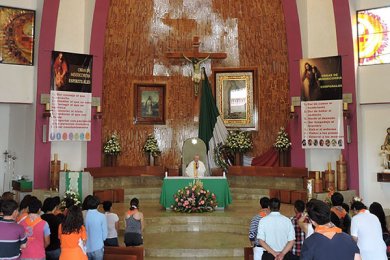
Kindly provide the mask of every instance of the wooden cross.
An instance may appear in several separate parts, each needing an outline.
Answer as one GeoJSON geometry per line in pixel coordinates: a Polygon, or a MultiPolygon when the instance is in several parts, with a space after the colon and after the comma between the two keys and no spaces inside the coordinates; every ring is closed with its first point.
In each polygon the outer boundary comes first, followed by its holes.
{"type": "Polygon", "coordinates": [[[199,85],[202,79],[201,70],[200,66],[202,62],[206,61],[208,59],[224,59],[228,56],[227,55],[226,53],[215,53],[199,52],[200,41],[198,36],[194,36],[193,39],[193,45],[192,43],[193,48],[192,51],[178,52],[170,52],[166,53],[166,57],[171,58],[184,58],[188,61],[192,63],[193,68],[193,72],[192,79],[194,83],[195,87],[195,96],[197,96],[198,95],[199,85]]]}
{"type": "Polygon", "coordinates": [[[195,96],[194,109],[194,121],[198,121],[199,100],[198,98],[199,86],[202,79],[200,64],[208,59],[225,59],[228,55],[225,53],[219,53],[199,52],[200,41],[199,40],[199,36],[194,36],[192,44],[192,51],[176,52],[167,52],[166,55],[167,58],[180,59],[185,59],[192,63],[193,69],[192,81],[194,82],[194,92],[195,96]]]}

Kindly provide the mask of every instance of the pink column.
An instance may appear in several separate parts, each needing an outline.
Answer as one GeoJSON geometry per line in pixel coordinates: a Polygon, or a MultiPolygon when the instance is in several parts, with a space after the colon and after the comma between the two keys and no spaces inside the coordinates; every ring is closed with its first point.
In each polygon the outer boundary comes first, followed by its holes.
{"type": "MultiPolygon", "coordinates": [[[[103,83],[103,69],[104,47],[104,39],[110,0],[97,0],[95,4],[95,8],[92,27],[91,34],[90,54],[93,55],[92,94],[93,97],[102,97],[103,83]]],[[[92,117],[91,130],[91,134],[92,138],[90,142],[88,142],[87,149],[87,167],[99,167],[101,164],[101,156],[102,152],[101,141],[101,120],[93,119],[92,117]]]]}
{"type": "Polygon", "coordinates": [[[352,93],[353,104],[349,104],[349,111],[352,117],[344,123],[350,125],[351,131],[351,144],[346,144],[346,147],[343,152],[344,158],[346,158],[348,165],[349,178],[348,179],[348,185],[350,189],[359,190],[359,178],[358,155],[357,117],[356,110],[355,72],[354,59],[353,37],[349,5],[349,0],[333,0],[334,12],[336,28],[338,53],[342,58],[342,69],[343,93],[352,93]]]}
{"type": "Polygon", "coordinates": [[[43,125],[47,125],[47,131],[49,120],[42,117],[45,107],[40,104],[40,97],[42,93],[49,94],[50,92],[50,75],[51,71],[50,67],[51,57],[51,53],[54,48],[57,22],[57,18],[60,0],[45,0],[43,6],[41,26],[39,39],[38,58],[37,88],[36,111],[35,139],[34,162],[34,188],[49,188],[50,162],[50,156],[51,146],[50,142],[43,143],[43,125]]]}
{"type": "MultiPolygon", "coordinates": [[[[282,0],[287,37],[287,41],[289,65],[290,97],[301,95],[301,88],[299,72],[299,61],[302,57],[302,52],[300,28],[298,12],[296,4],[296,1],[286,0],[282,0]]],[[[301,129],[301,123],[300,110],[297,106],[295,110],[299,117],[296,119],[289,120],[289,132],[292,144],[291,159],[291,165],[294,167],[305,167],[305,151],[301,147],[301,138],[302,134],[301,129]]]]}

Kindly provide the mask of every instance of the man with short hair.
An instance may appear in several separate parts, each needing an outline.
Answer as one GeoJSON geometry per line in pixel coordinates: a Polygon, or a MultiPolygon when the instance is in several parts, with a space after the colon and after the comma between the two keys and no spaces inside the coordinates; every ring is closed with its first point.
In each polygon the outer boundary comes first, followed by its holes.
{"type": "Polygon", "coordinates": [[[331,211],[331,222],[337,226],[338,227],[342,229],[342,231],[348,234],[350,233],[351,222],[351,218],[343,207],[344,198],[342,194],[338,192],[335,192],[331,197],[332,204],[331,211]]]}
{"type": "Polygon", "coordinates": [[[263,260],[272,260],[274,259],[279,260],[283,259],[286,255],[290,255],[290,251],[294,244],[295,240],[295,235],[294,228],[289,218],[286,217],[279,213],[280,207],[280,200],[276,198],[270,198],[270,214],[260,220],[258,230],[257,238],[260,244],[265,250],[262,257],[263,260]]]}
{"type": "Polygon", "coordinates": [[[85,223],[87,234],[88,239],[87,240],[87,255],[89,260],[103,260],[104,248],[104,241],[106,240],[108,232],[107,227],[107,223],[105,215],[99,212],[97,209],[100,203],[99,199],[95,196],[90,196],[86,202],[86,206],[88,210],[86,214],[85,223]]]}
{"type": "Polygon", "coordinates": [[[261,260],[263,253],[264,250],[259,243],[257,239],[258,227],[259,223],[261,219],[269,214],[269,201],[270,201],[268,197],[262,197],[260,200],[260,204],[261,208],[260,212],[252,218],[250,225],[249,232],[249,239],[253,248],[254,260],[261,260]]]}
{"type": "Polygon", "coordinates": [[[18,206],[15,200],[4,200],[1,204],[1,212],[3,213],[3,217],[0,221],[0,259],[19,259],[21,248],[24,248],[26,246],[27,238],[23,227],[15,222],[15,220],[18,214],[18,206]]]}
{"type": "MultiPolygon", "coordinates": [[[[299,225],[299,220],[302,216],[305,209],[305,203],[301,200],[296,200],[294,204],[294,208],[295,216],[291,218],[291,221],[294,227],[295,233],[295,242],[291,251],[292,255],[290,256],[290,260],[299,260],[300,258],[301,249],[305,238],[305,234],[304,232],[299,225]]],[[[304,223],[309,222],[305,218],[304,223]]]]}

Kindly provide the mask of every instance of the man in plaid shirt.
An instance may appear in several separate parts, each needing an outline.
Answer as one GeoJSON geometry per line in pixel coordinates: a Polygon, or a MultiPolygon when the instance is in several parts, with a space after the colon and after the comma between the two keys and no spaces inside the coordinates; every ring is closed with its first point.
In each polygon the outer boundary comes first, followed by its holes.
{"type": "Polygon", "coordinates": [[[263,252],[263,248],[260,245],[258,240],[257,239],[258,226],[261,219],[269,214],[269,201],[270,201],[268,197],[262,197],[260,200],[260,204],[261,208],[260,212],[252,218],[250,225],[249,232],[249,239],[253,248],[254,258],[254,260],[261,260],[263,252]]]}
{"type": "MultiPolygon", "coordinates": [[[[294,204],[294,210],[296,215],[295,216],[291,218],[292,223],[294,227],[295,233],[295,243],[291,251],[292,254],[290,259],[293,260],[297,259],[298,260],[300,259],[300,255],[302,246],[305,238],[305,234],[303,230],[299,227],[298,221],[301,217],[305,209],[305,203],[301,200],[296,200],[294,204]]],[[[309,220],[305,220],[305,222],[307,221],[309,220]]]]}

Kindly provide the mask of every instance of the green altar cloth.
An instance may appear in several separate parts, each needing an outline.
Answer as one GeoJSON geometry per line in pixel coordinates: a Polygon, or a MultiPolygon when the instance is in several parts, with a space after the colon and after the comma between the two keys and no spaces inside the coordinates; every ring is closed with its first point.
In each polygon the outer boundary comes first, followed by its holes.
{"type": "MultiPolygon", "coordinates": [[[[207,177],[203,178],[198,178],[204,183],[204,189],[209,190],[216,195],[216,199],[218,204],[217,208],[224,208],[232,203],[232,198],[230,192],[229,185],[226,178],[218,177],[207,177]]],[[[164,207],[168,209],[174,202],[174,198],[173,196],[178,190],[183,188],[193,182],[194,178],[182,177],[167,177],[163,179],[163,184],[160,197],[160,204],[164,207]]]]}

